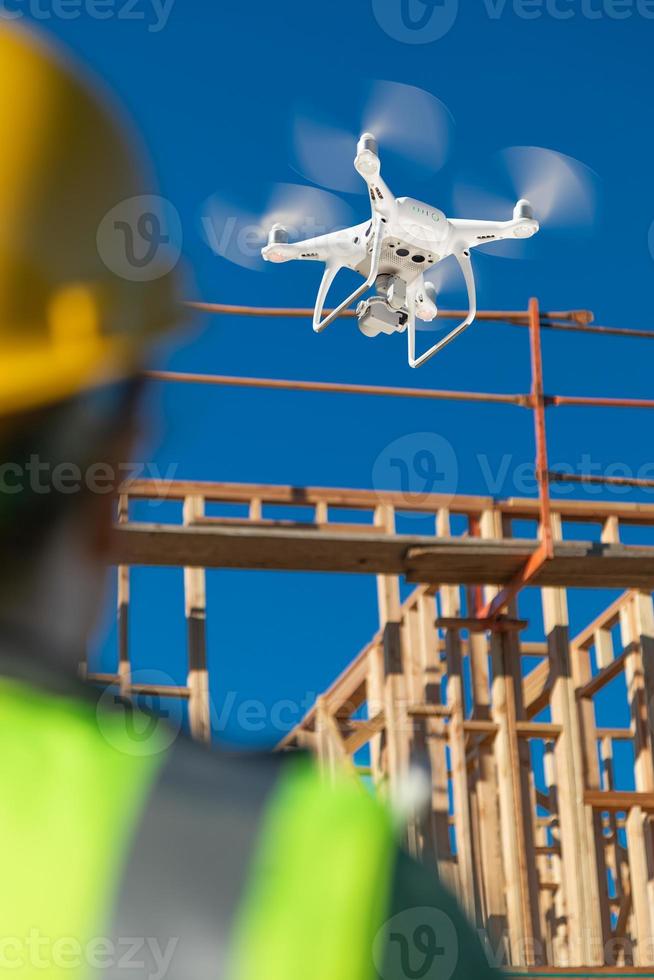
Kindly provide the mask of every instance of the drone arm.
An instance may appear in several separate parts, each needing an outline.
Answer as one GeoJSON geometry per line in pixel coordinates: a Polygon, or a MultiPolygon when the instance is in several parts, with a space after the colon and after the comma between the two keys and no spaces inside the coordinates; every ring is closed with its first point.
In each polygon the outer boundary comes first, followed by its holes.
{"type": "Polygon", "coordinates": [[[453,238],[453,249],[467,249],[505,239],[529,237],[538,230],[538,223],[532,218],[518,217],[508,221],[502,221],[459,219],[448,219],[454,231],[453,238]]]}
{"type": "Polygon", "coordinates": [[[369,176],[365,174],[361,174],[368,188],[372,210],[374,214],[377,214],[386,219],[391,218],[395,205],[395,198],[380,174],[373,176],[369,176]]]}
{"type": "Polygon", "coordinates": [[[408,324],[408,363],[413,368],[418,367],[445,347],[460,334],[474,321],[476,314],[476,291],[473,271],[468,249],[455,254],[465,279],[468,295],[469,312],[465,319],[449,333],[425,352],[416,358],[415,354],[416,312],[416,299],[415,294],[411,296],[408,306],[409,319],[408,324]]]}
{"type": "Polygon", "coordinates": [[[381,218],[373,216],[373,244],[371,256],[370,272],[365,282],[361,285],[348,297],[322,319],[323,310],[329,289],[339,271],[348,265],[336,258],[332,258],[326,262],[326,266],[318,292],[313,319],[313,331],[320,332],[326,328],[339,314],[349,306],[374,284],[378,273],[383,237],[381,230],[381,218]]]}
{"type": "Polygon", "coordinates": [[[381,175],[381,165],[378,152],[378,142],[371,133],[364,133],[359,140],[357,146],[357,154],[354,161],[354,167],[367,185],[373,213],[387,220],[392,216],[396,208],[396,200],[381,175]]]}
{"type": "Polygon", "coordinates": [[[298,242],[271,242],[261,249],[261,254],[265,260],[278,263],[294,260],[317,261],[331,263],[335,255],[347,256],[348,260],[359,262],[365,253],[362,247],[357,249],[357,243],[365,224],[354,228],[336,231],[298,242]]]}

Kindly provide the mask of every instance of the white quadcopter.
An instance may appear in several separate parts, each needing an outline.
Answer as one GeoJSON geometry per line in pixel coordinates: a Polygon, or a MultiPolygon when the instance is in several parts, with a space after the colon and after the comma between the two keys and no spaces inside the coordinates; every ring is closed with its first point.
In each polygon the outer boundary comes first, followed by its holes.
{"type": "Polygon", "coordinates": [[[371,133],[364,133],[358,141],[354,167],[368,187],[372,209],[372,219],[347,229],[292,243],[285,228],[279,222],[272,226],[262,257],[269,262],[284,262],[294,259],[321,261],[326,265],[314,309],[313,330],[319,333],[367,290],[374,287],[376,294],[360,302],[356,309],[359,328],[367,337],[408,331],[408,364],[417,368],[447,345],[474,321],[476,314],[476,289],[470,254],[471,247],[509,238],[529,238],[540,229],[529,201],[521,198],[514,207],[512,221],[448,219],[443,212],[412,198],[395,198],[381,177],[377,141],[371,133]],[[415,348],[416,318],[430,322],[437,316],[436,289],[425,277],[425,272],[450,255],[455,257],[461,268],[467,288],[469,310],[465,319],[429,349],[416,357],[415,348]],[[323,310],[330,286],[341,268],[349,268],[363,276],[365,281],[330,313],[323,317],[323,310]]]}

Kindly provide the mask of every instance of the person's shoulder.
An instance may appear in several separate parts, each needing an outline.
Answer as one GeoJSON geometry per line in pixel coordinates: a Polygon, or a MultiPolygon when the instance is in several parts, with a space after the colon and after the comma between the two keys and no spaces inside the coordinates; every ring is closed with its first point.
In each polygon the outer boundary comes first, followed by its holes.
{"type": "Polygon", "coordinates": [[[454,896],[440,881],[436,872],[429,869],[398,847],[392,884],[383,955],[377,966],[379,976],[386,980],[404,980],[408,976],[433,976],[443,980],[502,980],[502,974],[491,965],[484,938],[467,919],[454,896]]]}

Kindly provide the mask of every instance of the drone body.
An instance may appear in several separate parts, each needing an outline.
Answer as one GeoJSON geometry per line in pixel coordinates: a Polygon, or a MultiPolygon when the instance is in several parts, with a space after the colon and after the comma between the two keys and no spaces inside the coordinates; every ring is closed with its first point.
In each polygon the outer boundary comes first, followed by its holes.
{"type": "Polygon", "coordinates": [[[472,247],[503,239],[531,237],[539,228],[528,200],[517,201],[511,221],[448,219],[443,212],[427,204],[407,197],[395,198],[381,176],[377,141],[367,132],[359,139],[354,167],[368,185],[372,214],[371,219],[353,227],[293,243],[289,243],[287,230],[278,224],[273,225],[261,256],[268,261],[283,262],[295,259],[324,262],[325,269],[315,305],[313,328],[318,333],[373,286],[376,293],[358,304],[357,311],[359,329],[367,336],[408,331],[408,361],[411,367],[417,367],[441,350],[472,323],[476,314],[476,293],[470,253],[472,247]],[[436,290],[425,274],[450,255],[456,258],[462,270],[468,293],[468,314],[462,322],[425,352],[417,356],[415,350],[416,318],[431,322],[437,315],[436,290]],[[324,318],[323,311],[330,286],[341,268],[353,269],[363,277],[363,283],[324,318]]]}

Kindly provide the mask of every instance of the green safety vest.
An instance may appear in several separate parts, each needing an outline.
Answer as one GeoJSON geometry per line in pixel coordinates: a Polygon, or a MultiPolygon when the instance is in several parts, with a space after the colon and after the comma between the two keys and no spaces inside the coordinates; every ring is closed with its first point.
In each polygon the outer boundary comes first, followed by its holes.
{"type": "MultiPolygon", "coordinates": [[[[155,728],[147,745],[129,734],[124,718],[73,697],[48,694],[17,680],[0,678],[0,744],[2,775],[0,802],[0,970],[20,980],[79,980],[108,955],[106,931],[128,849],[166,753],[155,728]]],[[[234,929],[232,980],[367,980],[375,976],[370,950],[387,913],[395,848],[393,828],[388,812],[355,783],[346,782],[335,789],[324,784],[309,761],[300,758],[286,766],[265,812],[234,929]]]]}

